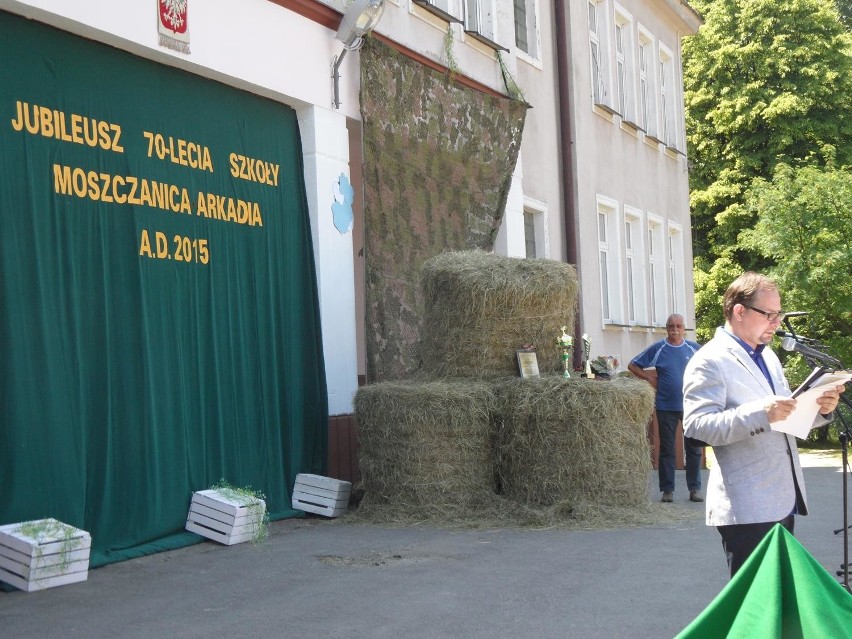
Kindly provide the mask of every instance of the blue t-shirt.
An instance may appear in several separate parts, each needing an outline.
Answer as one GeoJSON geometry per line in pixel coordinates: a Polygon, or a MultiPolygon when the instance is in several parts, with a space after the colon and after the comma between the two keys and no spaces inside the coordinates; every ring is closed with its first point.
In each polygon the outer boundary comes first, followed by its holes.
{"type": "Polygon", "coordinates": [[[657,410],[672,411],[683,411],[683,379],[686,365],[696,351],[701,347],[694,341],[684,340],[678,347],[671,344],[665,339],[654,343],[634,358],[631,362],[642,368],[656,367],[657,377],[657,388],[655,404],[657,410]]]}

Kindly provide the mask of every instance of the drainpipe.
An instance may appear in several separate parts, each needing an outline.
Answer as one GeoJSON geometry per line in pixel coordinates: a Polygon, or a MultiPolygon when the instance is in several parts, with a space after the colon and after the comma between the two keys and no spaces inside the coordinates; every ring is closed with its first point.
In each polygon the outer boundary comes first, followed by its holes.
{"type": "MultiPolygon", "coordinates": [[[[566,5],[571,0],[554,0],[555,14],[556,67],[557,71],[560,148],[560,163],[562,178],[562,191],[564,210],[566,261],[576,266],[579,284],[580,278],[578,231],[578,214],[576,184],[576,168],[574,150],[573,113],[573,105],[570,80],[573,66],[570,42],[570,12],[566,5]]],[[[581,334],[583,325],[582,305],[578,303],[573,331],[574,335],[574,362],[581,362],[583,355],[581,334]]],[[[578,302],[580,297],[578,289],[578,302]]]]}

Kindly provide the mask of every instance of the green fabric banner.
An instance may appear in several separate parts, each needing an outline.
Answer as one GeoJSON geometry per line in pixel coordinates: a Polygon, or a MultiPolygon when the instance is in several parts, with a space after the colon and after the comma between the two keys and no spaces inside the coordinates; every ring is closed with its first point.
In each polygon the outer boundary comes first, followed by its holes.
{"type": "Polygon", "coordinates": [[[734,577],[716,598],[676,639],[717,639],[721,637],[751,639],[836,638],[852,636],[852,597],[810,554],[784,527],[778,524],[767,535],[734,577]]]}
{"type": "Polygon", "coordinates": [[[0,83],[0,525],[50,516],[92,533],[92,566],[198,540],[183,530],[192,494],[221,480],[265,493],[271,518],[293,516],[289,497],[297,472],[323,473],[326,457],[328,416],[316,285],[297,119],[289,107],[0,11],[0,40],[3,44],[0,83]]]}

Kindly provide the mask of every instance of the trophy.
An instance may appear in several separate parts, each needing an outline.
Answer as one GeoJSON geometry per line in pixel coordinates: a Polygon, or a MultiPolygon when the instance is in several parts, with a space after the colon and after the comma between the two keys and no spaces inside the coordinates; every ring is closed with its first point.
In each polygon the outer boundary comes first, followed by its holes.
{"type": "Polygon", "coordinates": [[[563,377],[565,379],[571,378],[571,352],[573,345],[573,337],[567,333],[567,327],[563,325],[561,336],[557,339],[557,344],[562,350],[562,359],[564,368],[563,377]]]}
{"type": "Polygon", "coordinates": [[[584,373],[587,378],[593,378],[596,376],[592,371],[590,359],[590,340],[587,334],[584,333],[582,337],[583,343],[583,347],[585,367],[585,373],[584,373]]]}

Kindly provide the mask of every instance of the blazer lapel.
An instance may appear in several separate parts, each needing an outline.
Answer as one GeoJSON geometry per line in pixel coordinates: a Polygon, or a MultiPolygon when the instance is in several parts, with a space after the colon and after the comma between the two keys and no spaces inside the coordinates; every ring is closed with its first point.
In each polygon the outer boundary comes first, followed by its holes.
{"type": "Polygon", "coordinates": [[[758,383],[763,387],[766,392],[772,394],[773,390],[768,381],[758,366],[739,344],[731,337],[725,333],[729,342],[726,348],[731,354],[755,380],[758,383]]]}

